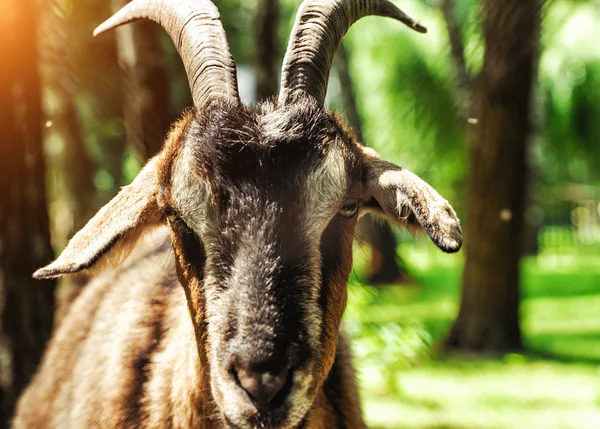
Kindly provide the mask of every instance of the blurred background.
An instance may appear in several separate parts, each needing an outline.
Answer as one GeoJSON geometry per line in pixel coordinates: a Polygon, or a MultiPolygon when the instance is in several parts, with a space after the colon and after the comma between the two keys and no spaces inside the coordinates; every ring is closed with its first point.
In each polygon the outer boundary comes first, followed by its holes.
{"type": "MultiPolygon", "coordinates": [[[[462,221],[467,241],[461,253],[445,255],[429,242],[365,218],[358,229],[345,324],[351,336],[365,416],[374,428],[600,428],[600,42],[600,3],[594,0],[404,0],[395,3],[430,29],[425,36],[385,18],[366,18],[352,27],[338,53],[328,92],[328,105],[347,118],[367,146],[423,177],[454,205],[462,221]]],[[[127,0],[0,0],[0,419],[7,420],[15,400],[31,376],[52,331],[86,282],[85,274],[59,282],[30,280],[32,271],[51,260],[92,214],[135,176],[145,161],[159,150],[168,127],[192,103],[183,67],[170,40],[156,24],[140,22],[94,40],[91,30],[127,0]]],[[[277,94],[281,63],[299,0],[216,0],[238,68],[242,99],[250,105],[277,94]]]]}

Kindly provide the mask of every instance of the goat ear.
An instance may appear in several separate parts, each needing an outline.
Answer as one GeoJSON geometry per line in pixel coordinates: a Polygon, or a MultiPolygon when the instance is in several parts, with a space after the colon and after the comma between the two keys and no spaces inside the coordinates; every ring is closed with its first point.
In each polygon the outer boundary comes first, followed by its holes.
{"type": "Polygon", "coordinates": [[[394,164],[384,161],[373,151],[365,148],[365,183],[363,201],[363,207],[365,211],[370,211],[386,217],[396,224],[403,227],[423,229],[437,246],[444,251],[449,253],[458,251],[462,244],[462,233],[459,220],[450,204],[442,197],[428,184],[413,173],[394,164]]]}
{"type": "Polygon", "coordinates": [[[97,265],[99,261],[113,260],[121,260],[127,255],[142,233],[149,227],[158,225],[163,219],[157,203],[156,196],[158,188],[157,183],[157,165],[159,160],[156,156],[146,165],[132,183],[121,190],[118,195],[103,207],[99,211],[70,241],[65,249],[57,259],[47,266],[36,271],[32,276],[37,279],[58,277],[65,274],[74,273],[97,265]]]}

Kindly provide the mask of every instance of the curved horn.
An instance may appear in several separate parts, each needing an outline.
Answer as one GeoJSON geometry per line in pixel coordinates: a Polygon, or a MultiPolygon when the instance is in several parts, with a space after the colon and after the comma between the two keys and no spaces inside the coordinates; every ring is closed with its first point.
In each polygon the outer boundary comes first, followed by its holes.
{"type": "Polygon", "coordinates": [[[161,25],[173,41],[184,64],[195,106],[199,109],[211,101],[217,99],[225,99],[240,105],[240,100],[237,86],[236,67],[230,52],[218,10],[210,0],[133,0],[94,30],[94,36],[124,24],[143,19],[149,19],[161,25]]]}
{"type": "Polygon", "coordinates": [[[343,37],[351,25],[361,18],[370,15],[375,15],[393,18],[424,34],[427,30],[387,0],[305,0],[298,11],[285,57],[282,72],[282,84],[279,99],[279,104],[287,104],[294,101],[304,93],[315,98],[320,105],[324,105],[329,75],[335,53],[343,37]]]}

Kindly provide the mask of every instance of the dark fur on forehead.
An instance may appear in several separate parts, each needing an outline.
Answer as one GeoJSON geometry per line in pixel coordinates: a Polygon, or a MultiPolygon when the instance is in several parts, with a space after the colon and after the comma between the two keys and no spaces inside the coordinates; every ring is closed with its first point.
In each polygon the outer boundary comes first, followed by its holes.
{"type": "Polygon", "coordinates": [[[333,146],[348,153],[347,143],[353,141],[353,137],[339,120],[312,100],[308,99],[292,105],[279,107],[272,103],[265,103],[254,109],[225,104],[215,105],[201,115],[197,115],[189,122],[183,137],[184,144],[191,146],[193,155],[198,161],[198,169],[205,174],[211,182],[220,187],[248,181],[263,181],[263,179],[282,179],[301,172],[303,167],[321,161],[333,146]]]}
{"type": "Polygon", "coordinates": [[[308,141],[317,142],[331,142],[343,131],[335,118],[309,97],[300,102],[285,106],[279,107],[271,103],[266,103],[260,106],[260,121],[266,143],[283,141],[292,142],[308,141]]]}

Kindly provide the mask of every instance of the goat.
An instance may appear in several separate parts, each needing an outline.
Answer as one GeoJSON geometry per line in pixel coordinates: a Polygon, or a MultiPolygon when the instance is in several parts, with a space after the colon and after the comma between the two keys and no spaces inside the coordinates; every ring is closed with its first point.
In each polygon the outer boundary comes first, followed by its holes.
{"type": "Polygon", "coordinates": [[[306,0],[299,9],[282,70],[280,97],[251,108],[242,105],[238,93],[235,68],[216,7],[208,0],[134,0],[97,28],[95,35],[143,17],[160,23],[175,43],[188,75],[194,106],[172,128],[160,153],[150,160],[135,179],[89,221],[55,261],[33,273],[35,278],[48,278],[113,265],[113,270],[96,274],[73,305],[50,342],[38,372],[18,402],[13,428],[359,428],[364,427],[347,343],[339,329],[345,307],[354,229],[359,215],[373,211],[397,224],[424,230],[438,247],[447,252],[459,251],[462,239],[459,221],[449,203],[415,174],[382,159],[372,150],[364,148],[344,123],[323,107],[333,56],[344,34],[355,21],[366,15],[390,16],[421,32],[427,31],[386,0],[306,0]]]}

